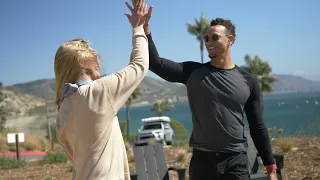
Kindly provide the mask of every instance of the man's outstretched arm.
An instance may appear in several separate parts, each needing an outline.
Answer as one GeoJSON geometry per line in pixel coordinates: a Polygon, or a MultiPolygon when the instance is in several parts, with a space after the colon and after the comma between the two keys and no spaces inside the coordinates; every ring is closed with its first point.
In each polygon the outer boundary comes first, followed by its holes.
{"type": "Polygon", "coordinates": [[[183,83],[185,84],[193,70],[200,66],[202,64],[195,62],[186,62],[178,63],[168,59],[162,58],[159,55],[151,35],[150,29],[146,30],[146,28],[145,27],[145,32],[147,36],[148,40],[149,54],[149,69],[156,74],[162,78],[170,82],[176,82],[183,83]]]}
{"type": "Polygon", "coordinates": [[[264,123],[263,118],[263,112],[261,104],[261,94],[260,87],[257,80],[253,78],[251,78],[249,82],[250,84],[251,94],[245,106],[245,110],[249,125],[250,131],[251,136],[256,147],[258,151],[261,156],[263,162],[266,167],[270,166],[275,164],[273,157],[268,131],[264,123]]]}

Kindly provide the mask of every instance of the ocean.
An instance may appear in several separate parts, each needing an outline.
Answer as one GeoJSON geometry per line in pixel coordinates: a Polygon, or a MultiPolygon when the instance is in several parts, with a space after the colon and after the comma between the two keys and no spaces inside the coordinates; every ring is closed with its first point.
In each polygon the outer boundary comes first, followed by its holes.
{"type": "MultiPolygon", "coordinates": [[[[320,136],[320,92],[312,92],[304,93],[276,93],[264,95],[264,120],[267,128],[283,129],[282,136],[320,136]]],[[[165,111],[164,115],[181,122],[187,130],[189,134],[192,132],[192,117],[188,102],[175,103],[175,108],[171,111],[165,111]]],[[[136,133],[137,129],[141,126],[141,119],[147,117],[156,116],[155,112],[151,112],[152,106],[145,106],[141,107],[132,107],[130,112],[131,116],[130,133],[136,133]]],[[[120,121],[126,121],[126,112],[124,107],[118,112],[118,117],[120,121]]],[[[247,120],[245,119],[246,126],[248,126],[247,120]]]]}

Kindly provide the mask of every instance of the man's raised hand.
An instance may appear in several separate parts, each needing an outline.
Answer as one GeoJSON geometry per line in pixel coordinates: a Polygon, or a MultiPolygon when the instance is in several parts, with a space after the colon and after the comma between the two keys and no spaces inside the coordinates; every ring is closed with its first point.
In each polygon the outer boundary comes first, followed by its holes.
{"type": "Polygon", "coordinates": [[[153,6],[150,6],[147,12],[146,17],[146,18],[144,26],[148,26],[150,24],[148,24],[150,19],[152,15],[153,6]]]}
{"type": "Polygon", "coordinates": [[[145,0],[132,0],[133,8],[132,7],[128,2],[125,3],[129,10],[130,10],[131,14],[131,17],[130,14],[126,13],[125,14],[127,17],[129,21],[133,28],[141,26],[143,26],[145,22],[145,16],[147,13],[147,5],[145,4],[145,0]]]}
{"type": "Polygon", "coordinates": [[[150,30],[149,21],[152,15],[153,6],[151,6],[148,10],[147,14],[145,16],[144,30],[146,35],[148,35],[152,32],[150,30]]]}

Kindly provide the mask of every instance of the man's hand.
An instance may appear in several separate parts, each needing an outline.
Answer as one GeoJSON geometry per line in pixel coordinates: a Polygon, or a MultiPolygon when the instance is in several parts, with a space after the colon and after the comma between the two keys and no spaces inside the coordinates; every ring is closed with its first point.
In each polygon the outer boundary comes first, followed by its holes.
{"type": "Polygon", "coordinates": [[[146,35],[149,35],[150,34],[150,30],[149,21],[152,15],[153,6],[151,6],[148,10],[147,14],[145,15],[145,19],[144,30],[146,35]]]}
{"type": "Polygon", "coordinates": [[[278,180],[276,170],[271,171],[273,172],[268,173],[267,177],[268,179],[269,180],[278,180]]]}
{"type": "Polygon", "coordinates": [[[145,24],[145,19],[146,19],[145,15],[147,14],[147,5],[145,4],[145,0],[132,0],[132,3],[134,8],[131,7],[128,2],[125,3],[128,8],[132,14],[131,16],[127,13],[125,13],[129,21],[133,28],[137,27],[142,26],[145,24]]]}

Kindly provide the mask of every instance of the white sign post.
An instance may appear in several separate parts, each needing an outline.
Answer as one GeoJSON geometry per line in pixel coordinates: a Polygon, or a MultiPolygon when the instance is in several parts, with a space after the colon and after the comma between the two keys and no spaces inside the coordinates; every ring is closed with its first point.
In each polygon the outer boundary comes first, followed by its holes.
{"type": "Polygon", "coordinates": [[[20,148],[19,144],[20,142],[24,142],[24,133],[8,133],[7,136],[7,140],[9,144],[11,143],[15,143],[16,145],[16,152],[17,160],[20,160],[20,148]]]}
{"type": "Polygon", "coordinates": [[[24,133],[12,133],[8,133],[7,136],[7,140],[9,144],[14,143],[16,143],[16,137],[15,139],[16,134],[18,135],[18,141],[20,142],[24,142],[24,133]]]}

